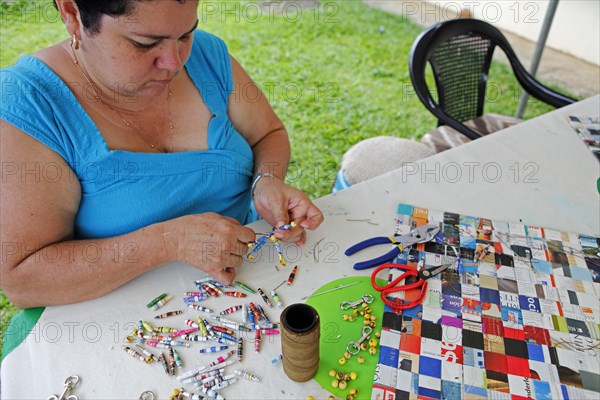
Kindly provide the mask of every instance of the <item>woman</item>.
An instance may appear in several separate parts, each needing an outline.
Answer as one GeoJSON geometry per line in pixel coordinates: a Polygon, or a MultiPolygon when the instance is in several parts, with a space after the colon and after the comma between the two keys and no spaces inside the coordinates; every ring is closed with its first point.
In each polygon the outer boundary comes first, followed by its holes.
{"type": "Polygon", "coordinates": [[[256,233],[241,224],[251,221],[250,204],[253,196],[256,211],[274,227],[296,221],[298,227],[276,233],[283,240],[304,244],[306,229],[316,229],[324,218],[305,194],[283,183],[290,152],[286,130],[264,97],[232,95],[234,87],[257,87],[236,60],[230,57],[222,40],[198,30],[197,1],[83,0],[69,1],[57,0],[57,7],[71,39],[43,50],[0,72],[0,80],[4,93],[0,109],[2,164],[14,166],[20,171],[6,175],[2,182],[1,239],[4,244],[1,271],[1,287],[12,302],[21,308],[77,302],[103,295],[143,273],[172,260],[180,260],[205,271],[223,283],[230,283],[256,233]]]}

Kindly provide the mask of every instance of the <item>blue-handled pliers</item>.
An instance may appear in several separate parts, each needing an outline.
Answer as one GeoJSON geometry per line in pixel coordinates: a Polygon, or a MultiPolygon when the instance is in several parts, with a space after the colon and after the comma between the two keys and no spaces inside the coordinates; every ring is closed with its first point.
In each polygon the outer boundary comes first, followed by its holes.
{"type": "Polygon", "coordinates": [[[388,237],[383,236],[367,239],[356,244],[350,247],[345,251],[345,255],[349,256],[369,247],[382,244],[394,244],[394,248],[385,254],[376,258],[356,263],[353,268],[356,270],[361,270],[371,268],[391,261],[396,257],[406,248],[412,246],[413,244],[427,242],[435,238],[440,229],[439,224],[427,224],[412,229],[408,234],[400,235],[396,235],[388,237]]]}

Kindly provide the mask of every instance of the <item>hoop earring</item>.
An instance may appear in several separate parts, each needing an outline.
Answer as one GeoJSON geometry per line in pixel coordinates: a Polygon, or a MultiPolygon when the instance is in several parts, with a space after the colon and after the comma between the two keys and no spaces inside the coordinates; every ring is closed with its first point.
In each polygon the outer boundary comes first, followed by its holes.
{"type": "Polygon", "coordinates": [[[77,38],[77,35],[74,33],[71,39],[71,44],[70,42],[71,47],[75,50],[78,50],[79,48],[79,42],[77,38]]]}

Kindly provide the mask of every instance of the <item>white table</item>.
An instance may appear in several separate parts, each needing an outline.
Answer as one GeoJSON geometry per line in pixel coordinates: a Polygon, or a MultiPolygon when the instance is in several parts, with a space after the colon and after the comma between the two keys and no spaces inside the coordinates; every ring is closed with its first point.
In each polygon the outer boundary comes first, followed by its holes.
{"type": "MultiPolygon", "coordinates": [[[[307,244],[301,248],[286,246],[285,251],[290,262],[302,266],[296,283],[281,293],[285,304],[297,302],[327,282],[344,276],[369,275],[370,271],[357,272],[351,269],[354,261],[344,256],[343,251],[350,245],[367,237],[393,232],[396,207],[399,202],[430,208],[534,225],[600,236],[600,207],[596,181],[600,175],[600,165],[564,118],[569,115],[599,115],[599,95],[451,150],[318,200],[327,219],[317,231],[309,233],[307,244]],[[318,258],[313,253],[313,245],[320,240],[318,258]],[[370,223],[349,220],[368,219],[370,223]]],[[[171,309],[180,308],[181,292],[194,289],[193,281],[202,275],[198,270],[175,262],[141,276],[102,298],[78,304],[46,308],[37,325],[24,342],[3,360],[1,372],[2,399],[40,399],[61,391],[66,376],[77,374],[82,380],[75,393],[82,399],[137,399],[142,391],[151,390],[161,398],[166,398],[179,382],[166,376],[160,365],[146,366],[123,352],[120,348],[124,337],[136,326],[139,319],[150,320],[155,313],[146,309],[145,304],[157,294],[167,291],[177,296],[171,309]]],[[[280,367],[272,366],[271,359],[280,353],[279,339],[263,340],[263,350],[256,355],[248,345],[244,362],[239,366],[264,377],[260,384],[245,382],[234,385],[223,392],[228,399],[259,399],[304,398],[308,393],[318,398],[327,398],[326,392],[314,381],[300,384],[288,380],[280,367]]],[[[276,273],[266,251],[257,261],[243,266],[238,278],[254,287],[272,288],[287,277],[289,269],[276,273]]],[[[199,355],[193,347],[181,351],[188,368],[214,358],[199,355]]],[[[364,259],[381,252],[381,248],[362,252],[364,259]]],[[[235,299],[223,299],[218,309],[237,303],[235,299]]],[[[258,232],[267,229],[263,222],[252,225],[258,232]]]]}

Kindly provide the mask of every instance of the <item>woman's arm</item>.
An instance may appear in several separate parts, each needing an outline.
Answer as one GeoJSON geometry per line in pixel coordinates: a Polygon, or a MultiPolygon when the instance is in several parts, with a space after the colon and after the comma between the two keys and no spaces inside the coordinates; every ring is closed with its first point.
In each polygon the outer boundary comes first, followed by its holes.
{"type": "Polygon", "coordinates": [[[186,216],[156,224],[116,237],[88,240],[73,240],[73,228],[81,197],[81,189],[76,175],[59,155],[5,121],[0,120],[0,160],[2,167],[0,214],[0,241],[2,246],[0,268],[0,285],[8,297],[16,306],[24,308],[77,302],[98,297],[111,291],[139,275],[169,261],[180,260],[204,270],[222,282],[229,283],[233,279],[235,267],[241,265],[243,256],[247,251],[246,243],[255,240],[254,232],[234,220],[211,213],[186,216]],[[51,171],[52,166],[52,175],[41,171],[51,171]]]}
{"type": "Polygon", "coordinates": [[[246,139],[252,148],[255,160],[255,174],[262,173],[274,174],[275,178],[266,177],[261,179],[255,187],[254,198],[257,210],[272,226],[280,226],[293,220],[299,222],[299,227],[285,232],[277,232],[277,236],[287,241],[296,241],[299,245],[304,242],[305,236],[303,228],[314,229],[318,227],[323,220],[321,212],[308,198],[303,192],[284,184],[284,180],[290,157],[290,146],[287,132],[283,124],[270,105],[267,98],[235,59],[231,57],[234,91],[229,100],[229,116],[234,126],[246,139]]]}

